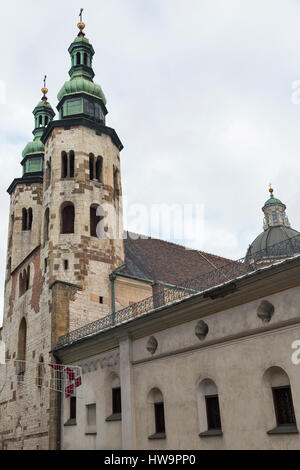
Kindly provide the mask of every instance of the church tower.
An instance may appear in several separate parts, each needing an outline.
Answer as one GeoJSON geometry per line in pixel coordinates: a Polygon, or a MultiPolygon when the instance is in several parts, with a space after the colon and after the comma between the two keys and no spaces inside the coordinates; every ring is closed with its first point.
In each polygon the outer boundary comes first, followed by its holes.
{"type": "Polygon", "coordinates": [[[43,223],[42,258],[49,269],[48,273],[49,285],[53,292],[53,304],[59,309],[61,296],[68,296],[69,306],[56,313],[56,334],[53,338],[52,347],[56,344],[58,336],[82,326],[110,313],[112,300],[109,276],[114,269],[124,263],[120,167],[120,152],[123,147],[115,131],[106,126],[105,119],[107,113],[105,97],[100,86],[93,82],[94,74],[92,66],[94,50],[83,32],[85,25],[80,21],[78,35],[70,46],[69,51],[71,59],[70,80],[65,83],[58,94],[59,120],[50,122],[41,140],[45,145],[45,155],[44,168],[49,176],[44,179],[43,206],[44,212],[43,223]]]}
{"type": "Polygon", "coordinates": [[[78,25],[79,33],[69,48],[71,60],[70,77],[58,93],[58,120],[53,120],[55,114],[46,97],[48,91],[45,84],[42,90],[43,96],[33,112],[35,120],[34,140],[25,147],[22,157],[23,176],[14,180],[8,190],[11,199],[10,210],[2,338],[6,346],[6,366],[0,366],[0,449],[55,449],[59,447],[59,396],[52,386],[53,372],[48,363],[56,362],[50,351],[57,345],[59,337],[111,313],[112,292],[109,274],[124,263],[123,229],[121,196],[120,155],[123,146],[115,130],[106,125],[106,100],[100,86],[94,83],[94,74],[92,66],[94,50],[84,33],[85,25],[81,20],[78,25]]]}

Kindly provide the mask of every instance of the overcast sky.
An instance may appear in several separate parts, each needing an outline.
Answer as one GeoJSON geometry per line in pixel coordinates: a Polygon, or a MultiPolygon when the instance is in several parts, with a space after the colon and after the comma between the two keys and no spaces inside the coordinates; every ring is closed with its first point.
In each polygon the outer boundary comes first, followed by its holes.
{"type": "MultiPolygon", "coordinates": [[[[192,246],[206,251],[234,258],[244,256],[247,247],[262,230],[262,205],[268,197],[268,183],[272,182],[277,196],[284,202],[293,228],[300,230],[300,214],[298,210],[300,165],[300,106],[292,103],[292,84],[300,78],[300,2],[296,0],[113,0],[107,2],[96,0],[53,0],[45,4],[36,0],[12,0],[2,5],[1,40],[1,81],[6,83],[6,103],[0,105],[0,156],[2,164],[0,175],[0,263],[0,285],[4,285],[9,199],[6,190],[13,179],[21,176],[21,153],[27,142],[32,139],[33,121],[32,110],[41,97],[40,90],[44,74],[48,75],[49,100],[54,108],[57,104],[57,93],[68,76],[70,61],[67,50],[76,35],[79,10],[83,6],[86,33],[96,52],[94,59],[95,81],[101,85],[106,96],[109,113],[106,125],[115,128],[125,147],[121,154],[123,191],[129,204],[191,204],[204,206],[204,233],[192,246]]],[[[136,229],[134,221],[129,219],[126,228],[136,229]]]]}

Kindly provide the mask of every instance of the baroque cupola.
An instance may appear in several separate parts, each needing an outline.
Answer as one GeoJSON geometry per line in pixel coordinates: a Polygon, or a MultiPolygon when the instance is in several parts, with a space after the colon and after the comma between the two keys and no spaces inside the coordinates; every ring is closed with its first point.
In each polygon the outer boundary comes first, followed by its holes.
{"type": "Polygon", "coordinates": [[[252,242],[248,249],[246,257],[246,262],[255,262],[259,264],[268,264],[272,262],[278,261],[300,253],[300,233],[292,228],[286,213],[286,205],[274,196],[274,192],[273,187],[269,189],[270,196],[262,208],[264,214],[263,227],[264,231],[252,242]]]}
{"type": "Polygon", "coordinates": [[[107,113],[106,104],[106,99],[100,86],[94,83],[93,79],[95,75],[92,66],[93,57],[95,53],[93,47],[84,34],[85,25],[82,21],[82,11],[80,21],[78,24],[79,33],[68,49],[71,59],[71,68],[69,72],[70,80],[65,82],[58,94],[58,101],[59,119],[65,119],[75,117],[85,117],[105,125],[105,117],[107,113]]]}
{"type": "Polygon", "coordinates": [[[23,158],[21,163],[23,167],[23,177],[30,177],[34,174],[42,174],[43,172],[44,145],[41,140],[41,138],[47,126],[54,118],[55,114],[47,98],[48,89],[46,87],[46,76],[44,82],[44,86],[42,89],[43,96],[33,111],[35,122],[35,126],[33,131],[34,139],[26,145],[22,153],[23,158]]]}

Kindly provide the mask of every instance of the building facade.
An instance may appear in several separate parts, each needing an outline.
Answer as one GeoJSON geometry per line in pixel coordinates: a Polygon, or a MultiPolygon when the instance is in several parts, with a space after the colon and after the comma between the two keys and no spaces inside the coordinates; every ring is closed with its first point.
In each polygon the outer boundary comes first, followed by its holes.
{"type": "Polygon", "coordinates": [[[300,344],[299,304],[300,296],[300,258],[298,257],[260,269],[231,281],[152,311],[146,315],[125,320],[120,324],[91,333],[87,330],[76,340],[68,339],[54,350],[61,363],[81,366],[83,371],[83,383],[73,400],[63,398],[61,414],[61,445],[63,449],[145,449],[149,450],[204,449],[298,449],[300,444],[297,425],[300,419],[300,364],[292,358],[300,344]]]}
{"type": "Polygon", "coordinates": [[[291,343],[299,338],[299,316],[297,308],[299,292],[299,236],[289,226],[284,205],[272,195],[264,207],[266,237],[255,241],[244,262],[238,262],[164,241],[123,231],[120,155],[123,146],[115,130],[106,125],[106,99],[100,86],[94,82],[93,62],[94,50],[84,33],[85,25],[80,21],[78,35],[69,48],[71,61],[70,78],[58,92],[57,119],[48,99],[46,85],[42,90],[43,96],[34,110],[34,139],[26,145],[22,155],[23,176],[13,181],[8,189],[10,205],[3,326],[0,336],[6,347],[6,365],[0,365],[0,449],[121,449],[276,448],[294,448],[298,445],[299,393],[298,369],[291,361],[291,343]],[[83,384],[66,399],[59,372],[66,366],[83,368],[83,384]]]}

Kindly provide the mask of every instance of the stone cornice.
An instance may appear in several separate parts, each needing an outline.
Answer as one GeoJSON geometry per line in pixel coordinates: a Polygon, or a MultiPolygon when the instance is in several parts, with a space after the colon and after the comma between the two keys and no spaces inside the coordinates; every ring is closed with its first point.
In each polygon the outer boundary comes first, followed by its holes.
{"type": "Polygon", "coordinates": [[[38,172],[34,173],[30,173],[32,174],[27,173],[27,175],[21,178],[17,178],[13,180],[13,181],[7,190],[7,192],[11,195],[16,186],[20,184],[30,185],[33,183],[39,183],[43,184],[43,173],[41,172],[38,172]]]}
{"type": "Polygon", "coordinates": [[[41,136],[41,141],[45,144],[52,132],[54,128],[67,128],[73,126],[84,126],[93,129],[101,135],[102,133],[110,136],[112,141],[119,151],[120,151],[124,148],[115,130],[111,128],[84,117],[75,117],[73,118],[67,118],[62,120],[52,121],[49,123],[42,137],[41,136]]]}

